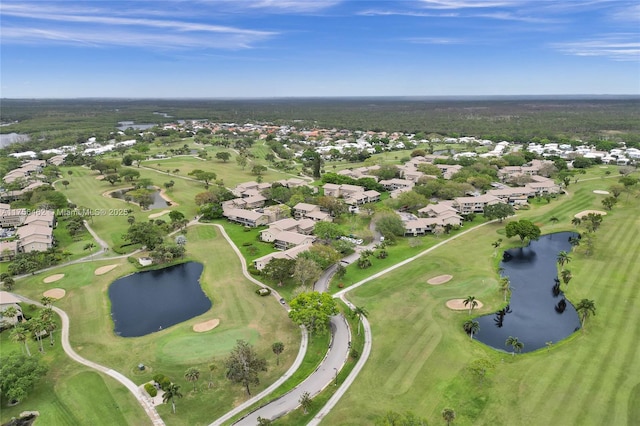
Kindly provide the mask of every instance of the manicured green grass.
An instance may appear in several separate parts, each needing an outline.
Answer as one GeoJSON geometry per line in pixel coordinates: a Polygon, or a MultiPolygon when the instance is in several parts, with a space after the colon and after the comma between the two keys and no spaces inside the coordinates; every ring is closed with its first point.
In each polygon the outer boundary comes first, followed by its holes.
{"type": "MultiPolygon", "coordinates": [[[[240,183],[255,180],[256,176],[251,173],[251,164],[247,165],[244,170],[235,162],[235,153],[232,157],[226,164],[216,159],[203,160],[190,156],[182,156],[159,160],[155,159],[142,162],[143,166],[165,172],[169,169],[172,175],[175,169],[179,169],[176,176],[191,177],[187,174],[194,170],[199,169],[210,172],[215,172],[218,180],[222,180],[227,187],[233,187],[240,183]]],[[[290,175],[269,170],[262,175],[265,182],[289,178],[290,175]]],[[[209,155],[215,155],[214,153],[209,155]]]]}
{"type": "MultiPolygon", "coordinates": [[[[151,424],[144,412],[127,390],[111,378],[92,371],[66,357],[59,342],[60,331],[54,332],[55,346],[50,346],[48,337],[43,342],[45,353],[41,354],[35,341],[28,342],[33,357],[40,357],[43,362],[49,365],[49,371],[29,393],[26,399],[16,406],[7,408],[5,399],[1,400],[0,420],[3,424],[24,411],[37,410],[40,414],[36,423],[56,426],[88,424],[109,426],[114,424],[131,425],[151,424]]],[[[23,345],[11,341],[9,337],[10,330],[0,333],[0,352],[2,356],[14,351],[23,352],[23,345]]],[[[36,314],[25,307],[29,315],[36,314]]]]}
{"type": "MultiPolygon", "coordinates": [[[[474,295],[486,304],[476,315],[493,312],[503,304],[498,292],[492,245],[504,225],[491,224],[439,248],[423,258],[357,289],[349,296],[354,304],[368,308],[373,331],[373,350],[369,361],[350,390],[322,424],[371,424],[388,410],[400,412],[412,411],[436,424],[442,421],[440,414],[444,407],[455,408],[457,425],[637,424],[640,420],[637,409],[640,371],[638,341],[640,328],[631,325],[640,321],[637,299],[640,285],[640,242],[637,231],[640,227],[639,200],[631,197],[628,202],[623,200],[606,216],[597,236],[597,245],[594,255],[586,256],[580,247],[571,254],[573,261],[568,265],[574,275],[565,295],[575,303],[584,298],[594,299],[597,307],[597,316],[590,318],[585,330],[555,344],[550,351],[542,350],[514,357],[469,339],[461,329],[468,313],[450,311],[444,305],[447,299],[474,295]],[[470,362],[480,358],[492,360],[497,368],[483,384],[475,383],[465,371],[470,362]],[[453,274],[453,280],[442,286],[429,286],[426,279],[442,274],[453,274]]],[[[570,217],[585,209],[601,210],[600,197],[592,190],[605,188],[614,183],[614,179],[597,180],[574,183],[569,187],[570,195],[518,214],[541,224],[544,232],[571,230],[570,217]],[[555,225],[548,220],[554,215],[561,220],[555,225]]],[[[506,246],[514,242],[505,239],[506,246]]]]}
{"type": "MultiPolygon", "coordinates": [[[[257,393],[282,375],[292,363],[300,343],[300,330],[289,321],[285,312],[274,297],[259,297],[254,292],[256,286],[245,279],[240,272],[240,263],[235,254],[212,225],[197,225],[187,231],[187,245],[188,259],[202,262],[206,265],[200,281],[204,291],[214,304],[205,314],[151,335],[135,338],[122,338],[115,335],[109,313],[110,305],[107,293],[108,287],[114,279],[136,270],[124,259],[74,265],[18,281],[16,291],[38,300],[45,288],[62,287],[68,294],[55,304],[67,311],[71,319],[71,344],[80,355],[121,372],[139,384],[149,381],[155,373],[163,373],[171,378],[182,387],[183,398],[176,401],[178,414],[170,414],[170,407],[162,406],[157,409],[169,425],[188,425],[208,423],[247,398],[242,387],[230,383],[224,376],[224,359],[237,339],[246,339],[253,343],[258,353],[267,358],[269,370],[260,375],[261,384],[251,389],[257,393]],[[198,334],[192,331],[192,325],[214,318],[220,319],[220,326],[210,331],[198,334]],[[196,390],[182,376],[188,367],[198,367],[202,373],[196,390]],[[289,350],[281,355],[280,365],[276,367],[270,344],[281,340],[289,350]],[[112,263],[120,264],[115,270],[103,276],[94,276],[95,268],[112,263]],[[53,284],[44,284],[42,278],[57,272],[65,273],[65,278],[53,284]],[[208,388],[209,370],[207,366],[212,363],[218,367],[213,374],[214,387],[208,388]],[[142,361],[148,368],[141,373],[136,367],[142,361]]],[[[132,424],[147,421],[144,416],[132,415],[126,418],[132,424]]]]}
{"type": "Polygon", "coordinates": [[[418,254],[427,249],[471,227],[484,222],[484,218],[478,217],[472,222],[465,222],[465,227],[457,231],[453,231],[448,235],[444,234],[437,237],[433,235],[429,235],[417,237],[404,237],[400,238],[392,245],[388,245],[385,249],[388,253],[388,257],[384,259],[379,259],[374,256],[369,258],[372,264],[369,268],[361,269],[356,262],[346,267],[346,274],[341,278],[333,277],[330,284],[330,292],[334,293],[341,290],[338,284],[342,283],[343,287],[347,287],[373,275],[398,263],[418,254]]]}
{"type": "MultiPolygon", "coordinates": [[[[329,400],[339,388],[331,385],[329,385],[320,393],[312,398],[312,405],[307,414],[300,408],[276,420],[278,425],[290,425],[294,426],[306,423],[312,419],[329,400]]],[[[364,346],[364,335],[361,329],[361,334],[357,335],[358,324],[358,320],[351,316],[351,311],[344,303],[338,300],[339,307],[345,315],[350,327],[352,336],[351,347],[361,354],[364,346]]],[[[354,368],[358,360],[354,358],[349,357],[343,368],[341,370],[337,378],[339,384],[345,380],[354,368]]]]}

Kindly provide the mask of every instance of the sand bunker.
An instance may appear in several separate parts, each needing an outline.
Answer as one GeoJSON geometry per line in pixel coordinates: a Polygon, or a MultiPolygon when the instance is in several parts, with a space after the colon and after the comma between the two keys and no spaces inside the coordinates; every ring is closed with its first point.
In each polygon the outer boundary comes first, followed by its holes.
{"type": "Polygon", "coordinates": [[[220,321],[219,319],[213,319],[208,321],[199,323],[193,326],[193,330],[196,332],[205,332],[213,329],[219,325],[220,321]]]}
{"type": "MultiPolygon", "coordinates": [[[[446,302],[446,306],[450,309],[455,310],[469,310],[471,306],[467,305],[464,305],[464,300],[466,299],[452,299],[446,302]]],[[[476,299],[477,305],[474,309],[479,309],[483,307],[483,303],[476,299]]]]}
{"type": "Polygon", "coordinates": [[[48,297],[55,299],[60,299],[65,296],[66,292],[64,289],[58,288],[54,288],[49,290],[48,290],[43,293],[43,296],[48,297]]]}
{"type": "Polygon", "coordinates": [[[596,194],[609,195],[610,193],[608,191],[604,190],[595,190],[592,192],[596,194]]]}
{"type": "Polygon", "coordinates": [[[100,180],[104,179],[104,175],[99,175],[95,177],[96,180],[100,180]]]}
{"type": "Polygon", "coordinates": [[[602,215],[603,216],[607,214],[606,212],[597,210],[585,210],[583,211],[578,213],[573,217],[580,218],[586,216],[591,213],[598,214],[602,215]]]}
{"type": "Polygon", "coordinates": [[[156,213],[151,214],[147,217],[150,219],[154,219],[158,217],[162,216],[170,212],[170,210],[163,210],[163,211],[156,213]]]}
{"type": "Polygon", "coordinates": [[[50,283],[58,281],[62,279],[65,275],[63,274],[54,274],[56,275],[52,275],[45,278],[43,280],[44,283],[50,283]]]}
{"type": "Polygon", "coordinates": [[[109,272],[114,269],[119,265],[117,264],[113,264],[111,265],[107,265],[96,269],[94,273],[96,276],[101,275],[103,275],[109,272]]]}
{"type": "Polygon", "coordinates": [[[454,277],[451,275],[441,275],[432,278],[427,281],[428,284],[433,285],[440,285],[445,283],[451,280],[454,277]]]}

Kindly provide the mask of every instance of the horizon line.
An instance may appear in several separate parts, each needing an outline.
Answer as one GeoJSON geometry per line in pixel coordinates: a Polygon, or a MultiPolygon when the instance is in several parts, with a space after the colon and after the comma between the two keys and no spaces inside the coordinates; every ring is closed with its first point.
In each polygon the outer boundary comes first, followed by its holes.
{"type": "Polygon", "coordinates": [[[156,97],[95,96],[73,97],[0,97],[1,101],[18,100],[37,100],[39,101],[50,100],[156,100],[201,101],[205,100],[218,101],[259,100],[344,100],[371,99],[385,99],[389,100],[398,99],[426,100],[449,99],[455,99],[459,100],[470,99],[478,100],[483,99],[494,99],[498,98],[507,99],[545,98],[549,99],[558,98],[570,99],[607,98],[640,98],[640,93],[634,94],[600,94],[586,93],[584,94],[523,94],[501,95],[356,95],[334,96],[254,96],[220,97],[207,96],[195,97],[174,97],[170,96],[164,97],[160,96],[156,97]]]}

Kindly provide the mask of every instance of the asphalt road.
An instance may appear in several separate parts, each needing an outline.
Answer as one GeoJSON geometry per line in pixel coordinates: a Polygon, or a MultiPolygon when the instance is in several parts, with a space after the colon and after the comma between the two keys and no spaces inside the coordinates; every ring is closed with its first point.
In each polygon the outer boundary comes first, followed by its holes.
{"type": "Polygon", "coordinates": [[[304,392],[308,392],[312,398],[326,387],[335,385],[336,376],[346,362],[349,350],[350,340],[350,334],[346,321],[341,314],[331,318],[332,343],[326,357],[317,369],[298,386],[278,399],[254,411],[234,424],[248,426],[254,426],[258,424],[257,417],[275,419],[295,409],[300,405],[299,400],[304,392]]]}

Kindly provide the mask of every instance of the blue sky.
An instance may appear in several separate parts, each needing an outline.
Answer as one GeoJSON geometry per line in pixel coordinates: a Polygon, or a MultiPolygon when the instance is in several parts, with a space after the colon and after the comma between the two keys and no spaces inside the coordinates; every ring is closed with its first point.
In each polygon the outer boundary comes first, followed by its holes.
{"type": "Polygon", "coordinates": [[[581,0],[422,0],[406,1],[304,0],[62,1],[3,1],[0,5],[0,89],[2,97],[21,98],[126,97],[209,97],[213,98],[335,96],[443,96],[581,94],[640,94],[640,4],[636,1],[581,0]]]}

